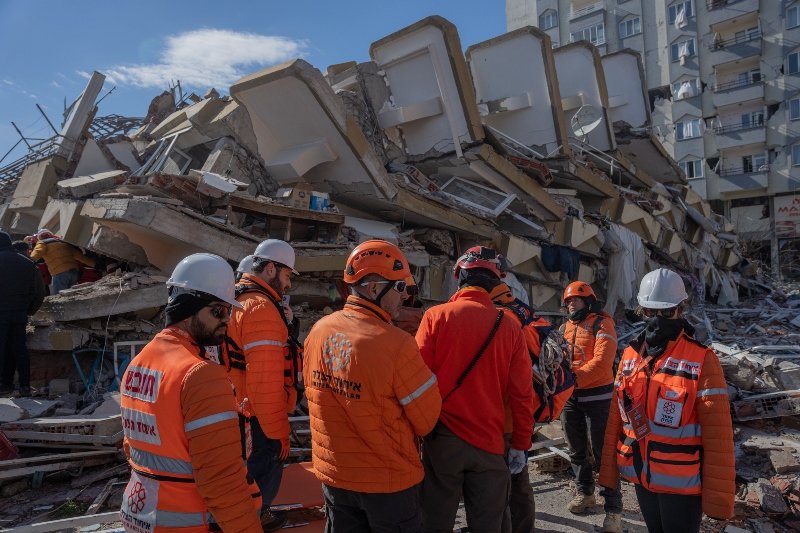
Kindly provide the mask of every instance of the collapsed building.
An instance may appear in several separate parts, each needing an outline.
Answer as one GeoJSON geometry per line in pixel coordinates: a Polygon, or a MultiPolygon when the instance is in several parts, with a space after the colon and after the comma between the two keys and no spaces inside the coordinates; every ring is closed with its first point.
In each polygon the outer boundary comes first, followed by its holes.
{"type": "MultiPolygon", "coordinates": [[[[800,354],[757,346],[749,351],[740,333],[755,318],[789,320],[800,299],[772,308],[734,311],[741,295],[769,291],[755,278],[753,265],[742,259],[733,226],[687,185],[686,177],[651,133],[651,110],[640,56],[629,49],[603,56],[586,40],[553,49],[548,36],[532,26],[467,47],[465,54],[455,26],[434,15],[372,43],[369,62],[331,65],[324,74],[301,58],[256,72],[231,85],[228,97],[213,89],[178,101],[169,90],[153,99],[144,118],[98,115],[97,99],[106,77],[96,71],[69,110],[61,131],[0,171],[0,226],[18,237],[45,228],[102,259],[108,270],[99,282],[81,284],[48,298],[29,324],[33,383],[50,383],[50,393],[87,391],[91,403],[117,387],[125,364],[162,326],[168,274],[186,254],[212,251],[235,265],[266,237],[288,240],[296,250],[299,273],[289,297],[303,332],[344,300],[342,270],[353,246],[370,237],[396,242],[408,257],[426,305],[446,301],[457,288],[451,272],[456,257],[477,243],[497,248],[512,265],[507,281],[517,296],[545,315],[558,315],[564,286],[575,279],[590,283],[619,322],[622,343],[642,328],[624,314],[635,306],[638,283],[646,272],[663,265],[681,273],[699,310],[689,318],[699,326],[722,356],[739,420],[800,414],[800,378],[792,359],[800,354]],[[720,337],[715,328],[729,318],[731,335],[720,337]]],[[[760,327],[772,345],[788,331],[760,327]]],[[[16,434],[31,436],[31,427],[20,425],[16,434]]]]}

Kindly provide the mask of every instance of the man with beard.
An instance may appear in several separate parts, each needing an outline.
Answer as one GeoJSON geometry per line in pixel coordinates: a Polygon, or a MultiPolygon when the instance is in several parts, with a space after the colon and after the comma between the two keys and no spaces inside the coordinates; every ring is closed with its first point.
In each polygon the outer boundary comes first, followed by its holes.
{"type": "Polygon", "coordinates": [[[290,326],[293,322],[291,309],[283,304],[282,297],[292,284],[292,276],[299,274],[295,269],[295,253],[291,246],[282,240],[268,239],[259,244],[254,252],[251,272],[245,272],[236,286],[236,299],[242,306],[232,314],[226,347],[229,376],[237,391],[237,400],[249,410],[252,439],[252,452],[247,461],[249,473],[258,484],[262,497],[262,524],[266,530],[279,529],[285,521],[285,516],[273,516],[268,509],[278,491],[282,475],[282,465],[288,457],[290,427],[287,414],[294,410],[297,399],[296,387],[299,368],[299,345],[290,334],[290,326]]]}
{"type": "Polygon", "coordinates": [[[634,485],[638,502],[649,532],[699,532],[703,513],[718,520],[726,520],[733,516],[736,491],[735,455],[728,389],[720,362],[712,350],[694,339],[694,328],[683,317],[687,307],[688,294],[680,275],[668,269],[660,268],[643,276],[638,295],[639,313],[647,324],[646,329],[623,352],[616,377],[614,396],[606,430],[599,484],[618,491],[620,476],[634,485]]]}
{"type": "Polygon", "coordinates": [[[256,487],[248,481],[243,455],[243,445],[235,396],[224,368],[204,359],[204,346],[217,345],[223,341],[232,306],[241,307],[234,297],[234,272],[223,259],[211,254],[194,254],[180,261],[167,283],[169,295],[165,311],[167,325],[129,364],[122,379],[120,404],[125,438],[123,446],[133,471],[122,500],[121,517],[127,531],[173,531],[192,532],[209,531],[213,522],[226,532],[262,532],[257,509],[261,506],[256,487]]]}

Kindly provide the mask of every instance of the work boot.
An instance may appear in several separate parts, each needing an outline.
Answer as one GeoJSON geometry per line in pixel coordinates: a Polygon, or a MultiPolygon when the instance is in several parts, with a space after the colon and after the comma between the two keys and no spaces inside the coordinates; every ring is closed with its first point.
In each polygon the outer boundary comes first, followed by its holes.
{"type": "Polygon", "coordinates": [[[603,527],[602,531],[605,533],[622,533],[622,513],[607,513],[604,519],[603,523],[603,527]]]}
{"type": "Polygon", "coordinates": [[[261,525],[264,532],[267,533],[281,529],[287,520],[287,515],[284,511],[280,513],[276,512],[274,513],[268,510],[264,510],[261,515],[261,525]]]}
{"type": "Polygon", "coordinates": [[[19,397],[30,397],[32,396],[31,392],[32,392],[30,387],[29,386],[27,387],[20,387],[19,390],[19,397]]]}
{"type": "Polygon", "coordinates": [[[0,397],[9,397],[13,394],[14,390],[14,386],[12,385],[0,385],[0,397]]]}
{"type": "Polygon", "coordinates": [[[594,506],[596,502],[594,494],[586,494],[579,491],[568,505],[568,510],[574,514],[580,514],[586,512],[586,510],[594,506]]]}

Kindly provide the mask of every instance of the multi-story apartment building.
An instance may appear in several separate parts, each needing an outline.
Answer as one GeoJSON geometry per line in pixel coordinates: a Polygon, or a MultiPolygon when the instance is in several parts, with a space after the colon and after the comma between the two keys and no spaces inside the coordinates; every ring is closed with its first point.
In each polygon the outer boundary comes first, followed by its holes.
{"type": "Polygon", "coordinates": [[[683,169],[692,187],[712,204],[716,211],[729,217],[740,233],[752,242],[762,243],[763,258],[770,260],[774,272],[779,262],[785,274],[800,266],[800,0],[506,0],[507,30],[532,25],[548,33],[555,47],[580,39],[590,40],[604,54],[628,48],[641,52],[651,101],[654,134],[683,169]]]}

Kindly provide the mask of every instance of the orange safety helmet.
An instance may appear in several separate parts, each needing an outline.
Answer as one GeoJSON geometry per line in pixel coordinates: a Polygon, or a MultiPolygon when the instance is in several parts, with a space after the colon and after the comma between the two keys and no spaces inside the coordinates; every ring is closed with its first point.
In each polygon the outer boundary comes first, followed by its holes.
{"type": "Polygon", "coordinates": [[[459,279],[459,270],[466,270],[480,268],[488,270],[499,278],[504,278],[506,274],[503,268],[505,264],[503,256],[493,249],[481,246],[476,246],[469,249],[458,259],[454,268],[454,278],[459,279]]]}
{"type": "Polygon", "coordinates": [[[387,280],[394,281],[405,280],[409,285],[415,284],[410,269],[408,262],[401,250],[395,244],[382,240],[367,240],[356,246],[348,258],[344,271],[344,281],[349,284],[353,284],[370,274],[376,274],[387,280]]]}
{"type": "Polygon", "coordinates": [[[595,293],[589,284],[581,281],[575,281],[567,286],[563,294],[563,299],[564,303],[569,298],[575,297],[590,298],[595,302],[597,299],[595,293]]]}

